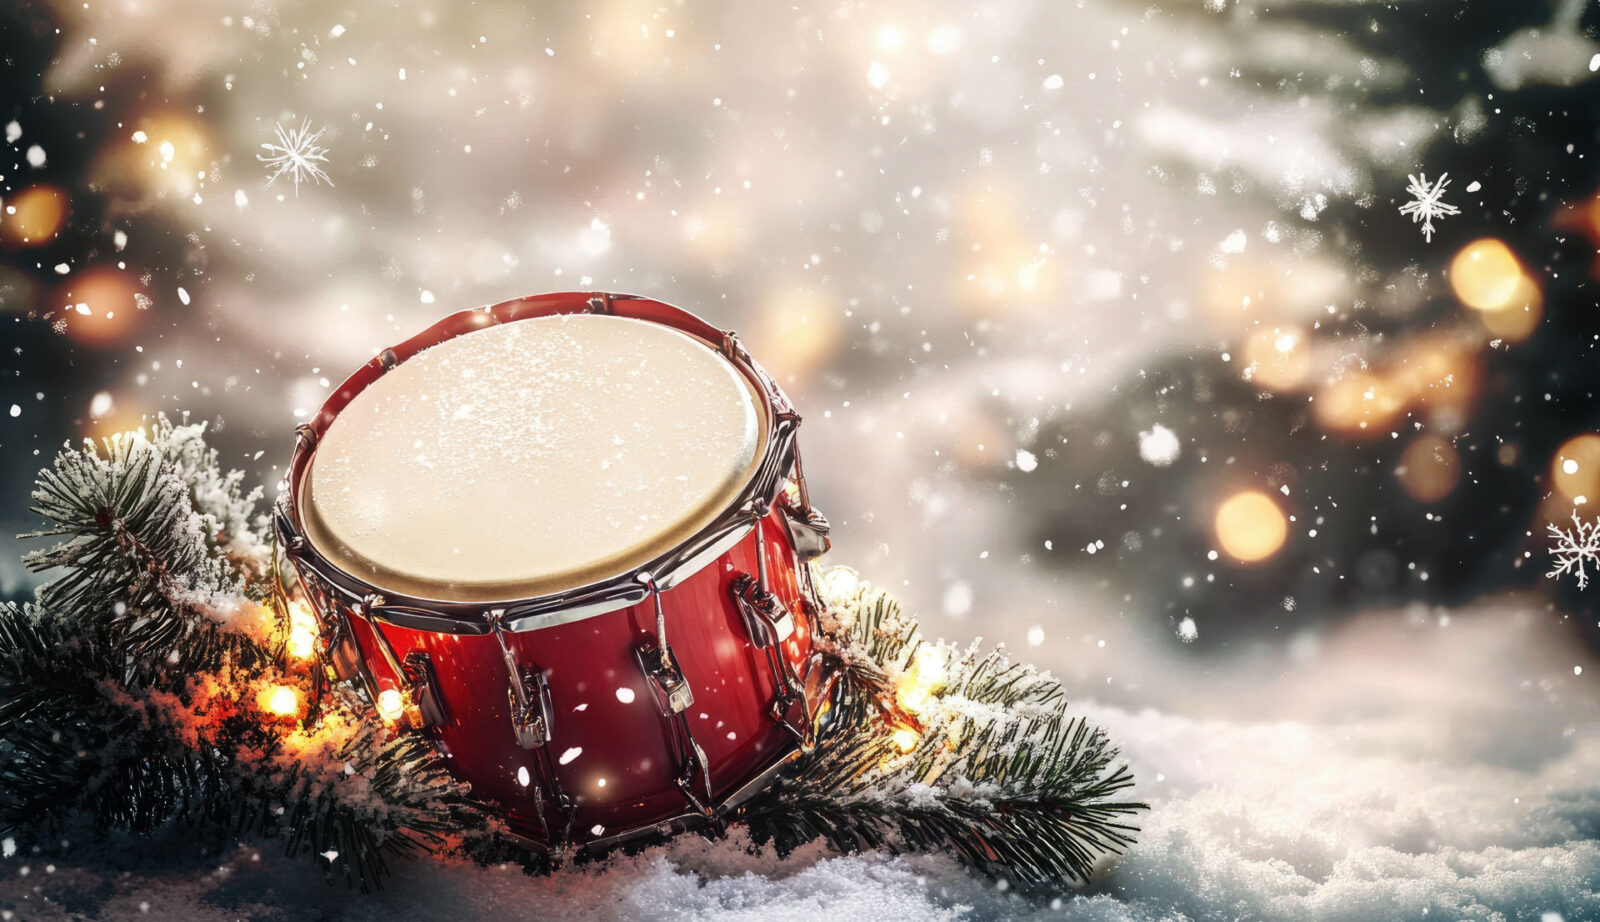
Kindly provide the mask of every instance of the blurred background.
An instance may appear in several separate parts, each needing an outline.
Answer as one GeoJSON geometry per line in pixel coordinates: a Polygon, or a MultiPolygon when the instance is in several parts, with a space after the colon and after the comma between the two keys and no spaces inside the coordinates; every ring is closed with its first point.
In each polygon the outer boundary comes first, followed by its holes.
{"type": "MultiPolygon", "coordinates": [[[[1158,801],[1192,753],[1160,749],[1187,731],[1139,726],[1168,714],[1246,723],[1369,720],[1362,753],[1410,751],[1397,740],[1430,740],[1429,765],[1483,759],[1530,779],[1562,758],[1563,802],[1589,804],[1540,839],[1516,813],[1503,821],[1531,843],[1595,836],[1597,588],[1553,578],[1548,527],[1600,514],[1599,200],[1600,8],[1578,0],[1247,0],[813,4],[646,2],[556,5],[220,0],[7,3],[0,66],[6,146],[0,187],[0,466],[0,585],[26,592],[13,534],[31,529],[25,486],[64,441],[133,427],[158,411],[206,420],[225,458],[274,490],[297,423],[356,365],[448,312],[545,290],[599,289],[649,294],[738,330],[799,405],[811,489],[836,526],[834,557],[895,592],[935,636],[1003,642],[1123,723],[1147,796],[1158,801]],[[307,129],[325,175],[271,178],[279,130],[307,129]],[[1447,182],[1431,235],[1402,212],[1412,173],[1447,182]]],[[[1451,839],[1437,829],[1415,835],[1423,852],[1451,839]]]]}

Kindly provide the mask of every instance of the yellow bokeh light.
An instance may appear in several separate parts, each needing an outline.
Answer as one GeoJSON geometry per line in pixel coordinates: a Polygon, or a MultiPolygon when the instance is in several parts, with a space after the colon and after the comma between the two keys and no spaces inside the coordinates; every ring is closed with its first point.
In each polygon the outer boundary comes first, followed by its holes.
{"type": "Polygon", "coordinates": [[[1559,448],[1551,464],[1551,478],[1555,489],[1572,501],[1583,498],[1586,502],[1600,497],[1600,433],[1585,433],[1570,439],[1559,448]]]}
{"type": "Polygon", "coordinates": [[[760,313],[758,325],[752,332],[752,351],[761,354],[767,367],[779,380],[787,382],[791,376],[807,375],[832,357],[840,337],[840,313],[837,305],[825,296],[804,290],[783,289],[767,300],[760,313]]]}
{"type": "Polygon", "coordinates": [[[1452,287],[1459,299],[1470,307],[1486,311],[1500,310],[1511,304],[1524,279],[1524,273],[1514,254],[1503,242],[1493,238],[1482,238],[1467,245],[1454,258],[1451,264],[1449,276],[1452,287]]]}
{"type": "Polygon", "coordinates": [[[1419,502],[1430,503],[1446,497],[1457,485],[1460,475],[1460,460],[1457,451],[1449,441],[1433,434],[1425,434],[1413,440],[1403,453],[1395,473],[1405,491],[1419,502]]]}
{"type": "Polygon", "coordinates": [[[1310,371],[1310,356],[1306,337],[1303,331],[1289,327],[1260,328],[1247,339],[1243,349],[1243,362],[1242,372],[1248,380],[1260,387],[1275,391],[1290,390],[1302,384],[1310,371]]]}
{"type": "Polygon", "coordinates": [[[68,196],[62,190],[46,185],[33,185],[25,188],[7,200],[3,218],[0,222],[0,236],[10,243],[25,246],[36,246],[53,240],[59,233],[65,222],[69,208],[68,196]]]}
{"type": "Polygon", "coordinates": [[[164,198],[175,202],[187,202],[200,191],[203,174],[209,174],[212,167],[212,142],[202,122],[185,113],[160,112],[136,118],[129,127],[129,134],[120,142],[106,146],[97,157],[90,171],[94,182],[106,188],[113,196],[137,199],[164,198]]]}
{"type": "Polygon", "coordinates": [[[1357,372],[1328,383],[1319,390],[1313,405],[1318,420],[1325,427],[1340,430],[1350,434],[1378,434],[1403,409],[1405,401],[1399,390],[1388,382],[1369,372],[1357,372]]]}
{"type": "Polygon", "coordinates": [[[1536,283],[1531,279],[1524,277],[1516,291],[1502,310],[1484,311],[1478,314],[1485,328],[1493,337],[1514,343],[1525,341],[1535,332],[1544,315],[1542,295],[1536,283]]]}
{"type": "Polygon", "coordinates": [[[1287,537],[1287,518],[1274,500],[1265,493],[1253,490],[1241,492],[1229,497],[1217,509],[1214,522],[1216,536],[1224,551],[1241,562],[1255,562],[1270,556],[1282,547],[1287,537]]]}

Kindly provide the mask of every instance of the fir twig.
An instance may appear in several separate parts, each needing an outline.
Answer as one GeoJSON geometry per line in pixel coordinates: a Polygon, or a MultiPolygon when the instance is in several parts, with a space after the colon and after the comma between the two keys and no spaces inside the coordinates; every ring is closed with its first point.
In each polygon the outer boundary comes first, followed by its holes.
{"type": "Polygon", "coordinates": [[[872,590],[825,591],[836,580],[822,579],[828,608],[822,616],[824,671],[838,677],[828,705],[817,717],[818,744],[748,805],[744,815],[757,844],[771,842],[781,855],[819,837],[838,851],[880,850],[945,851],[985,874],[1038,888],[1087,879],[1097,859],[1128,847],[1137,828],[1122,820],[1146,805],[1118,798],[1134,781],[1102,731],[1065,714],[1066,700],[1060,684],[995,652],[984,655],[925,643],[914,621],[904,618],[891,598],[872,590]]]}
{"type": "Polygon", "coordinates": [[[287,671],[281,634],[287,624],[281,575],[259,535],[264,519],[253,510],[260,491],[243,493],[241,473],[222,474],[199,425],[174,425],[161,418],[149,433],[130,433],[64,452],[40,476],[32,507],[49,523],[33,537],[59,537],[55,546],[27,555],[28,566],[53,575],[34,606],[0,606],[0,834],[45,842],[51,829],[76,814],[137,833],[177,824],[214,834],[280,838],[289,852],[315,856],[331,873],[365,889],[380,885],[389,857],[445,848],[488,828],[488,820],[424,738],[388,730],[365,702],[326,695],[304,724],[261,712],[256,692],[280,684],[314,687],[320,664],[301,674],[287,671]]]}

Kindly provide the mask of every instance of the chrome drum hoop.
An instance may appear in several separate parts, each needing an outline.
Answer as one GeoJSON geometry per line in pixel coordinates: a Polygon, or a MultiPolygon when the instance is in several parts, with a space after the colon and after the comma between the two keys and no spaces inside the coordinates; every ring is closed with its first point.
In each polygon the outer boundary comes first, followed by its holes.
{"type": "MultiPolygon", "coordinates": [[[[505,631],[523,632],[592,617],[643,602],[651,592],[637,578],[643,573],[653,574],[656,588],[664,592],[718,558],[754,530],[758,521],[770,512],[792,470],[804,504],[810,500],[799,464],[796,434],[801,418],[774,379],[751,357],[734,332],[717,329],[689,311],[651,299],[629,294],[562,292],[521,298],[450,314],[412,338],[384,351],[357,370],[336,389],[309,423],[300,425],[285,488],[274,507],[274,525],[283,549],[302,577],[313,577],[353,602],[363,602],[368,615],[401,627],[447,634],[489,634],[493,629],[487,612],[497,610],[505,631]],[[765,406],[766,451],[747,484],[725,510],[687,541],[638,567],[580,587],[536,597],[485,602],[448,601],[395,593],[341,569],[315,548],[307,536],[298,497],[319,440],[346,404],[383,374],[424,349],[487,326],[561,314],[605,314],[664,324],[695,338],[725,357],[749,382],[765,406]]],[[[800,517],[811,517],[815,511],[802,507],[800,517]]]]}

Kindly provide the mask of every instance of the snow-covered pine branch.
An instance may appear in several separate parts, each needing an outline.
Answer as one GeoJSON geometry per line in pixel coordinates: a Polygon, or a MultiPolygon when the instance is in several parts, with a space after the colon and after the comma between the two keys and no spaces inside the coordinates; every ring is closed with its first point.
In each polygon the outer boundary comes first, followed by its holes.
{"type": "Polygon", "coordinates": [[[1137,829],[1122,820],[1146,805],[1119,798],[1133,779],[1102,731],[1067,715],[1064,690],[1052,677],[1007,660],[1003,653],[929,643],[887,594],[858,584],[852,572],[839,567],[820,578],[825,604],[820,644],[836,682],[818,722],[819,745],[749,805],[746,818],[757,843],[772,842],[781,854],[819,837],[839,851],[876,849],[949,852],[985,874],[1034,888],[1087,879],[1097,859],[1129,846],[1137,829]]]}
{"type": "Polygon", "coordinates": [[[323,686],[319,668],[289,670],[283,652],[288,619],[255,506],[260,490],[245,492],[240,472],[222,473],[200,425],[173,425],[161,418],[148,433],[130,433],[61,453],[36,484],[33,508],[50,523],[36,535],[63,540],[26,558],[28,565],[55,577],[38,592],[38,605],[0,605],[0,836],[46,845],[60,824],[78,816],[138,833],[176,824],[220,839],[242,835],[281,839],[288,852],[312,855],[328,872],[368,889],[380,883],[387,857],[455,846],[494,825],[450,775],[428,740],[388,729],[366,703],[323,686]],[[265,711],[266,694],[286,688],[296,701],[315,701],[302,720],[265,711]]]}

